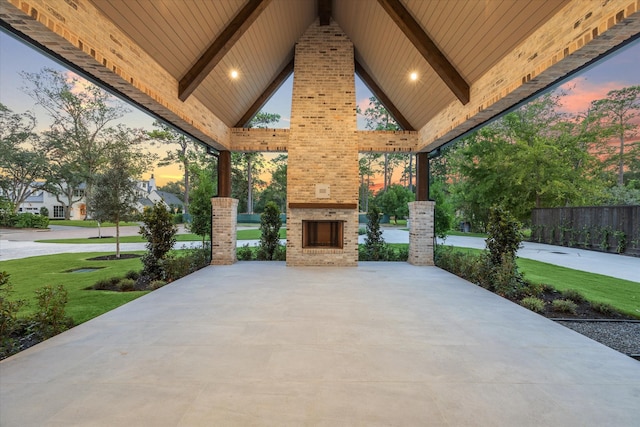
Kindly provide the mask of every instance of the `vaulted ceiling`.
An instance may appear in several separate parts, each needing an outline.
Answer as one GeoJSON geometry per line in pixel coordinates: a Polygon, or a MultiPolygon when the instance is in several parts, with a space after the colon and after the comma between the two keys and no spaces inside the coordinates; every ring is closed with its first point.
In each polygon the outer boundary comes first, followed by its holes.
{"type": "Polygon", "coordinates": [[[235,41],[222,47],[212,69],[204,74],[202,80],[190,88],[190,92],[228,126],[241,126],[246,113],[257,100],[267,101],[268,96],[261,97],[271,83],[293,58],[295,42],[313,22],[322,10],[327,11],[353,42],[360,71],[370,77],[378,95],[388,97],[388,107],[397,107],[396,115],[404,117],[404,128],[419,129],[440,111],[458,98],[421,52],[421,38],[433,41],[431,51],[444,57],[463,83],[469,86],[566,4],[569,0],[499,1],[419,0],[390,1],[362,0],[349,1],[297,0],[226,0],[206,1],[146,0],[91,0],[97,8],[179,81],[185,78],[212,45],[223,43],[219,40],[230,26],[236,29],[247,19],[252,20],[235,41]],[[409,37],[393,18],[405,21],[410,20],[418,24],[418,32],[408,26],[409,37]],[[239,78],[233,82],[229,76],[231,70],[238,70],[239,78]],[[418,72],[418,83],[408,79],[411,72],[418,72]],[[393,15],[399,8],[408,16],[393,15]],[[242,8],[255,9],[253,16],[242,8]]]}
{"type": "Polygon", "coordinates": [[[207,144],[219,150],[233,150],[232,129],[245,125],[293,70],[295,43],[317,19],[321,25],[335,21],[355,45],[355,70],[405,129],[418,131],[413,151],[431,151],[561,80],[565,76],[640,36],[640,0],[126,0],[0,0],[0,26],[41,48],[207,144]],[[238,73],[237,79],[230,77],[232,69],[238,73]]]}

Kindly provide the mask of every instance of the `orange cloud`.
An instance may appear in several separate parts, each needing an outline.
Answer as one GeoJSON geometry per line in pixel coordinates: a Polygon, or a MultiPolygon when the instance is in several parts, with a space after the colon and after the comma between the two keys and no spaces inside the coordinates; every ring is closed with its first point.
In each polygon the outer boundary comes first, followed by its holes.
{"type": "Polygon", "coordinates": [[[567,94],[561,100],[562,106],[561,111],[568,113],[575,114],[587,111],[590,105],[593,100],[605,98],[610,90],[620,89],[626,85],[614,81],[603,83],[594,83],[583,77],[577,77],[562,85],[557,89],[565,92],[567,94]]]}

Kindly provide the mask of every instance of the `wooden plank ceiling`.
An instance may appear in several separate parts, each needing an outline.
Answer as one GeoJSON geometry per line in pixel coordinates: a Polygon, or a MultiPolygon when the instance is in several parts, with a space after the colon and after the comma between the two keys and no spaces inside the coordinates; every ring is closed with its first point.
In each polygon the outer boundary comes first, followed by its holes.
{"type": "Polygon", "coordinates": [[[90,0],[98,9],[181,83],[179,88],[181,99],[194,96],[230,127],[241,125],[250,112],[268,99],[267,89],[276,87],[290,69],[296,41],[319,16],[324,20],[329,16],[337,22],[354,43],[359,68],[402,119],[405,128],[420,129],[434,116],[452,102],[468,102],[468,88],[503,57],[564,6],[570,0],[476,0],[215,0],[90,0]],[[237,80],[229,77],[232,70],[239,72],[237,80]],[[415,82],[408,78],[413,71],[419,78],[415,82]]]}

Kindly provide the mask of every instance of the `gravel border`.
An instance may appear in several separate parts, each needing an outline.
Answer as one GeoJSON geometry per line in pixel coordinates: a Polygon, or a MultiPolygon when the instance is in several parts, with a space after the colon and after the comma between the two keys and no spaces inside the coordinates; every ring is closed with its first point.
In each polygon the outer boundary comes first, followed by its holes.
{"type": "Polygon", "coordinates": [[[640,322],[636,321],[619,321],[585,320],[575,320],[564,319],[555,321],[558,323],[620,352],[629,355],[640,355],[640,322]]]}

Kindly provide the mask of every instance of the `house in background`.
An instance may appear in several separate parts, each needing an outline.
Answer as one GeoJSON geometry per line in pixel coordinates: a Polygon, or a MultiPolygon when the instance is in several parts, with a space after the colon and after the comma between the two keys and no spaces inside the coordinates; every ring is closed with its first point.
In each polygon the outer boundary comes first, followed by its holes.
{"type": "MultiPolygon", "coordinates": [[[[156,185],[154,176],[152,174],[150,179],[136,182],[138,197],[136,208],[138,212],[142,213],[146,207],[152,207],[156,202],[161,202],[173,213],[183,212],[184,206],[183,202],[174,194],[158,190],[156,185]]],[[[65,219],[64,206],[57,199],[55,195],[42,189],[34,183],[38,188],[18,207],[18,213],[27,213],[39,214],[42,208],[46,208],[50,219],[65,219]]],[[[72,204],[69,214],[71,220],[81,220],[85,219],[87,213],[86,211],[85,186],[83,183],[80,189],[76,190],[75,196],[81,198],[72,204]]]]}

